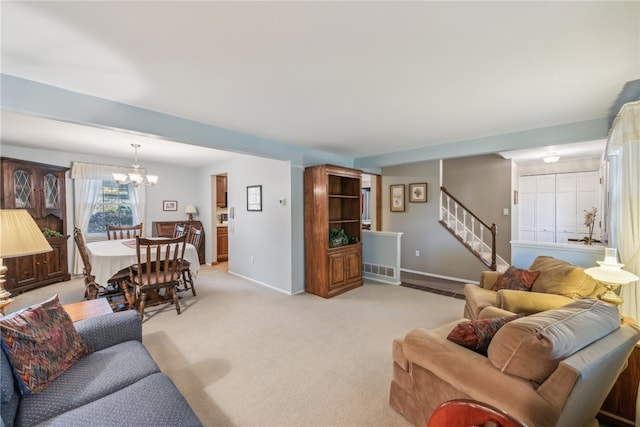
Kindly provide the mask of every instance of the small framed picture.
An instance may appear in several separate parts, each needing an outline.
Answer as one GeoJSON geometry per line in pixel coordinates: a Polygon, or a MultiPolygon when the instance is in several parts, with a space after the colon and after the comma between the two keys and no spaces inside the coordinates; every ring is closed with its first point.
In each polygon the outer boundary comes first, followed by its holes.
{"type": "Polygon", "coordinates": [[[253,186],[247,186],[247,211],[262,211],[262,185],[255,185],[253,186]]]}
{"type": "Polygon", "coordinates": [[[177,201],[173,200],[163,200],[163,211],[176,211],[178,210],[178,206],[177,201]]]}
{"type": "Polygon", "coordinates": [[[390,210],[393,212],[405,212],[405,184],[399,184],[397,185],[390,185],[390,210]]]}
{"type": "Polygon", "coordinates": [[[409,186],[409,202],[427,203],[427,183],[410,183],[409,186]]]}

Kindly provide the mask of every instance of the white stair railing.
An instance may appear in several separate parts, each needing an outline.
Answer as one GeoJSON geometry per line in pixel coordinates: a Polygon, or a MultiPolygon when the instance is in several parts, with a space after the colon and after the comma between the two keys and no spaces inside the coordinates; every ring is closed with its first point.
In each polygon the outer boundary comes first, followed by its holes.
{"type": "Polygon", "coordinates": [[[441,187],[441,214],[440,221],[448,229],[466,246],[470,249],[489,267],[493,270],[497,269],[502,270],[509,264],[496,254],[496,240],[497,227],[494,223],[490,226],[485,223],[469,210],[453,196],[447,191],[445,187],[441,187]],[[488,232],[487,239],[485,242],[485,228],[488,232]]]}

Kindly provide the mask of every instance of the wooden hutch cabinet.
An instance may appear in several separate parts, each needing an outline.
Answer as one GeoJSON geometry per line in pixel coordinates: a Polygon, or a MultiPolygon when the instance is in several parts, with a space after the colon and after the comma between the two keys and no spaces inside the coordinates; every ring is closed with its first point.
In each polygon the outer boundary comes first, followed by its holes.
{"type": "Polygon", "coordinates": [[[305,169],[304,179],[305,248],[305,288],[307,292],[327,298],[363,285],[362,272],[361,212],[361,171],[332,165],[319,165],[305,169]],[[330,243],[330,233],[332,229],[345,231],[346,235],[343,242],[330,243]]]}
{"type": "Polygon", "coordinates": [[[3,209],[26,209],[40,228],[47,228],[62,233],[62,237],[46,237],[54,251],[41,254],[5,259],[5,264],[8,268],[5,287],[9,291],[14,294],[56,282],[71,280],[68,268],[68,257],[66,227],[65,174],[68,168],[1,157],[2,173],[0,177],[2,190],[0,204],[3,209]]]}
{"type": "Polygon", "coordinates": [[[175,225],[178,224],[189,226],[193,226],[198,229],[202,230],[201,241],[198,251],[199,263],[201,264],[205,264],[205,232],[202,223],[199,221],[185,221],[156,221],[152,222],[152,237],[172,237],[174,232],[175,225]]]}

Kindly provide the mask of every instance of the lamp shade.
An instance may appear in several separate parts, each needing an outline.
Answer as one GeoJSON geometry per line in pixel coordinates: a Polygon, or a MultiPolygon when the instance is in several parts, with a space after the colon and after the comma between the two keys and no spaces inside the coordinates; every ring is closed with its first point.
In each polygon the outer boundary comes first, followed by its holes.
{"type": "Polygon", "coordinates": [[[193,214],[197,213],[196,207],[194,205],[190,204],[189,204],[185,207],[185,211],[184,212],[188,214],[193,214]]]}
{"type": "Polygon", "coordinates": [[[0,258],[9,258],[42,253],[52,251],[51,247],[34,220],[28,212],[24,209],[10,210],[0,209],[0,258]]]}
{"type": "Polygon", "coordinates": [[[624,265],[617,262],[617,250],[614,248],[605,248],[605,261],[597,261],[600,266],[598,267],[592,267],[585,270],[586,274],[603,283],[626,284],[633,282],[639,279],[635,274],[621,269],[624,265]]]}

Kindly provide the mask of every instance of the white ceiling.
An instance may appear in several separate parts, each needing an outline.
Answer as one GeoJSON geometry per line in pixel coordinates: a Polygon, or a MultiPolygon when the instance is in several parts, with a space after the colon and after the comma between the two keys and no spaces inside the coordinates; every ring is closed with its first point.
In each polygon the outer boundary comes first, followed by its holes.
{"type": "MultiPolygon", "coordinates": [[[[358,157],[606,117],[625,84],[640,77],[640,2],[152,2],[2,2],[2,72],[74,91],[296,145],[358,157]]],[[[58,149],[86,152],[88,139],[69,141],[70,123],[29,122],[28,118],[4,113],[2,137],[14,143],[55,144],[58,149]],[[29,134],[24,127],[47,127],[29,134]]],[[[111,134],[101,149],[116,148],[130,153],[129,134],[111,134]]],[[[140,159],[148,156],[141,144],[140,159]]]]}
{"type": "Polygon", "coordinates": [[[98,154],[105,157],[121,157],[134,159],[134,149],[130,144],[139,144],[138,157],[141,160],[195,167],[200,167],[237,156],[239,154],[223,151],[161,139],[150,136],[81,125],[31,116],[7,111],[3,111],[1,119],[2,127],[2,143],[33,148],[53,149],[73,153],[98,154]]]}

